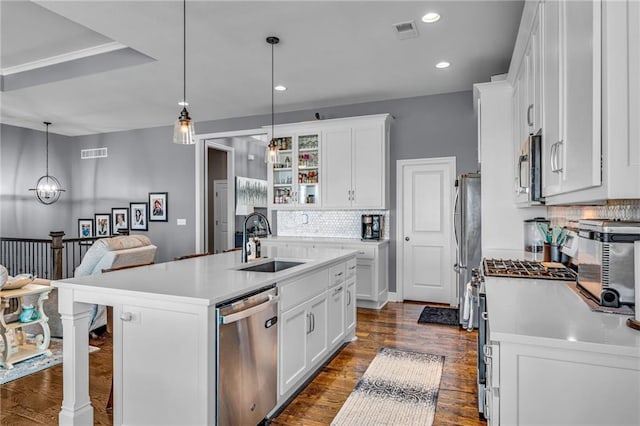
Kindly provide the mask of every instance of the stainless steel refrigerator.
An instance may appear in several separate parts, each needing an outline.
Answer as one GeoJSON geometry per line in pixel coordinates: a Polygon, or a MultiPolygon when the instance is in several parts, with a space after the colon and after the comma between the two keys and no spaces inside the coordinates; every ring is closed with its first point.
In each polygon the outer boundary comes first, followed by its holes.
{"type": "Polygon", "coordinates": [[[466,301],[473,327],[477,328],[478,320],[478,311],[474,303],[473,297],[467,296],[467,284],[471,279],[472,268],[479,268],[481,263],[481,189],[479,173],[467,173],[459,175],[456,181],[456,199],[454,215],[454,228],[457,251],[454,269],[456,273],[459,304],[459,321],[461,326],[467,328],[469,321],[464,320],[465,302],[466,301]]]}

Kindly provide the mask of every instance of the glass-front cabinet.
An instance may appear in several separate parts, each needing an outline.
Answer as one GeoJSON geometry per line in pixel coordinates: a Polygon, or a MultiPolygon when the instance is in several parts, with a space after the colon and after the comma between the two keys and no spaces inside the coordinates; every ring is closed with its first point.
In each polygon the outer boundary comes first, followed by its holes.
{"type": "Polygon", "coordinates": [[[271,202],[272,208],[280,209],[289,206],[301,206],[314,207],[320,205],[320,136],[320,132],[306,132],[304,133],[294,133],[290,136],[280,136],[275,138],[276,146],[276,152],[274,161],[270,163],[271,173],[271,202]]]}

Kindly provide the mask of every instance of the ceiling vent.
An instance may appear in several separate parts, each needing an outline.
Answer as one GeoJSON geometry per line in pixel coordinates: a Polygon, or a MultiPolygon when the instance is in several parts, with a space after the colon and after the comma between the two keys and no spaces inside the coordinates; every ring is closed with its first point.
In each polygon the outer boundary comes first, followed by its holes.
{"type": "Polygon", "coordinates": [[[105,146],[104,148],[86,149],[81,150],[81,159],[86,160],[84,159],[89,159],[104,158],[108,157],[108,150],[105,146]]]}
{"type": "Polygon", "coordinates": [[[416,25],[414,21],[409,21],[393,24],[394,30],[395,28],[396,33],[401,40],[418,37],[418,31],[416,25]]]}

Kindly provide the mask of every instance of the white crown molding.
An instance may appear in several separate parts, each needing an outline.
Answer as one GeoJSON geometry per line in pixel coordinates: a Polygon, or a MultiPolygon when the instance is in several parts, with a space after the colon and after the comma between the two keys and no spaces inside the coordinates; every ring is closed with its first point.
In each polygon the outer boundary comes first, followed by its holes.
{"type": "Polygon", "coordinates": [[[0,69],[0,75],[5,76],[32,70],[79,59],[107,53],[129,47],[116,41],[107,43],[54,56],[6,68],[0,69]]]}

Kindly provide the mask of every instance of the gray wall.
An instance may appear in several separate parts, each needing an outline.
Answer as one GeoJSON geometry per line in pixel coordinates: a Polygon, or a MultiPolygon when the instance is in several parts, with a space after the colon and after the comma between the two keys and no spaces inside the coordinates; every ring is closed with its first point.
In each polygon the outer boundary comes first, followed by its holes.
{"type": "Polygon", "coordinates": [[[62,230],[68,235],[77,236],[77,221],[71,217],[71,200],[73,196],[73,189],[70,165],[71,138],[53,133],[55,127],[55,123],[50,127],[49,138],[49,173],[60,181],[62,188],[66,190],[62,195],[59,201],[51,205],[44,205],[37,201],[30,188],[34,188],[38,179],[45,174],[46,164],[46,132],[5,125],[0,125],[0,235],[7,237],[47,238],[51,230],[62,230]]]}
{"type": "MultiPolygon", "coordinates": [[[[110,212],[111,207],[127,206],[130,201],[146,201],[148,191],[169,191],[169,223],[151,222],[148,235],[159,247],[157,260],[162,261],[194,250],[195,228],[194,147],[171,144],[172,126],[164,127],[71,138],[66,138],[71,146],[64,151],[70,155],[67,164],[71,169],[73,186],[71,214],[74,221],[79,217],[91,217],[96,212],[110,212]],[[79,149],[104,146],[109,147],[109,159],[79,161],[79,149]],[[175,218],[187,218],[187,226],[176,226],[175,218]]],[[[314,113],[318,112],[323,119],[337,118],[390,112],[395,118],[391,126],[391,192],[390,231],[390,289],[395,292],[395,230],[396,208],[395,192],[396,160],[405,159],[455,156],[457,160],[457,173],[477,170],[477,132],[471,91],[401,99],[276,114],[276,124],[314,120],[314,113]]],[[[195,123],[197,134],[259,128],[270,123],[270,115],[264,115],[195,123]]],[[[5,175],[4,142],[2,147],[3,175],[5,175]]],[[[17,221],[6,221],[3,214],[2,223],[8,225],[17,221]]],[[[193,116],[197,119],[197,111],[192,111],[193,116]]],[[[242,175],[242,171],[236,169],[236,174],[242,175]]],[[[3,200],[5,187],[3,182],[3,200]]]]}

